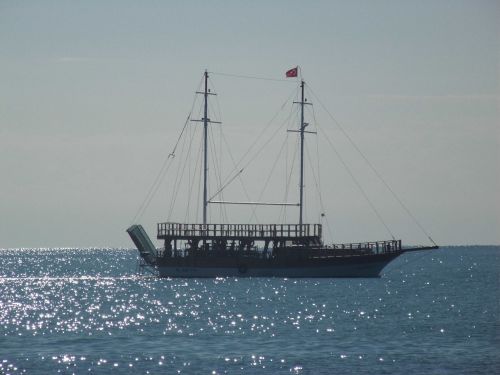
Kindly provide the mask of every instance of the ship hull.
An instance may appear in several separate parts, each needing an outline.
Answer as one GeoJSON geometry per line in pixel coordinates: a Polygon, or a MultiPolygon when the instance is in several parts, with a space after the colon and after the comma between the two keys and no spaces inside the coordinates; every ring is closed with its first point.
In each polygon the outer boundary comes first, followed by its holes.
{"type": "Polygon", "coordinates": [[[378,278],[384,267],[402,253],[397,252],[389,254],[382,254],[359,256],[335,257],[312,259],[305,259],[299,262],[289,262],[282,264],[278,261],[263,260],[259,261],[253,260],[243,261],[221,262],[220,259],[211,261],[206,259],[202,262],[183,259],[181,264],[176,259],[159,260],[156,268],[160,277],[167,278],[175,278],[179,277],[190,278],[242,277],[278,277],[301,278],[378,278]]]}

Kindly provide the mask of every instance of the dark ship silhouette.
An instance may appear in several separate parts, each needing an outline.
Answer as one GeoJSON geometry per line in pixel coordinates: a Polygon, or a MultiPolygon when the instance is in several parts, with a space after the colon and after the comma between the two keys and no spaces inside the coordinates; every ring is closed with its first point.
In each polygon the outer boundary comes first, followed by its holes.
{"type": "MultiPolygon", "coordinates": [[[[169,222],[157,224],[157,239],[164,241],[164,247],[159,250],[155,247],[141,225],[132,225],[127,231],[140,253],[140,266],[150,270],[159,277],[224,277],[230,276],[245,277],[303,277],[307,278],[326,277],[379,277],[383,268],[393,260],[405,252],[438,248],[434,241],[432,246],[403,247],[401,240],[392,239],[381,241],[324,245],[322,238],[322,224],[303,224],[304,166],[304,135],[311,132],[305,130],[308,124],[304,122],[304,106],[310,104],[304,97],[304,80],[300,81],[301,100],[297,102],[301,108],[299,129],[294,131],[300,135],[300,168],[299,203],[228,202],[209,199],[207,193],[208,154],[207,135],[208,124],[216,122],[208,119],[208,96],[213,95],[208,88],[208,72],[204,72],[204,91],[198,93],[204,95],[204,117],[199,121],[203,123],[204,131],[203,223],[177,223],[169,222]],[[209,203],[226,204],[272,205],[282,205],[299,206],[299,223],[289,224],[221,224],[207,223],[207,207],[209,203]]],[[[297,67],[287,72],[287,77],[297,77],[297,67]]]]}

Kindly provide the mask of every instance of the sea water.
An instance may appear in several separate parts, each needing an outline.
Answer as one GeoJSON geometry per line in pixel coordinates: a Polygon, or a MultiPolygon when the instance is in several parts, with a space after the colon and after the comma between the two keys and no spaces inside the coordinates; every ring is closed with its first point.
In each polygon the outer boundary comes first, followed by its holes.
{"type": "Polygon", "coordinates": [[[137,251],[117,249],[0,249],[0,374],[20,373],[41,374],[65,373],[194,374],[459,374],[500,374],[500,247],[447,247],[435,251],[406,254],[393,261],[378,279],[288,279],[284,278],[158,279],[136,273],[137,251]]]}

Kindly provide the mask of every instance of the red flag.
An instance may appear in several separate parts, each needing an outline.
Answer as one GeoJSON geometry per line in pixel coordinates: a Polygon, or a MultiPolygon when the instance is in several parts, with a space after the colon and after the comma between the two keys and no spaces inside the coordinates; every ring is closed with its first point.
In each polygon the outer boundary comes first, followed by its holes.
{"type": "Polygon", "coordinates": [[[288,78],[293,77],[297,77],[298,73],[298,67],[294,67],[296,68],[291,69],[286,72],[286,77],[288,78]]]}

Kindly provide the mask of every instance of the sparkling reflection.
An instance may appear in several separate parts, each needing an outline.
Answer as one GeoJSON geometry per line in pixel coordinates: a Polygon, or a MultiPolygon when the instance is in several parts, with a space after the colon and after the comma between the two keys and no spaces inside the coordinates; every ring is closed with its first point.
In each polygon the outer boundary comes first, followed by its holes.
{"type": "Polygon", "coordinates": [[[380,279],[360,280],[224,279],[163,280],[135,275],[136,252],[126,250],[103,249],[19,249],[0,251],[0,373],[83,373],[107,373],[113,369],[122,373],[289,373],[331,373],[332,368],[341,373],[355,371],[359,373],[390,372],[421,372],[425,364],[414,360],[416,355],[427,358],[437,345],[446,361],[435,358],[427,364],[431,370],[438,360],[442,372],[463,373],[473,365],[492,370],[498,365],[494,350],[495,335],[490,328],[498,325],[499,307],[494,293],[488,297],[481,293],[485,284],[500,286],[495,274],[499,259],[484,261],[465,252],[458,258],[452,254],[426,258],[426,266],[402,268],[380,279]],[[475,277],[457,277],[471,274],[475,277]]]}

